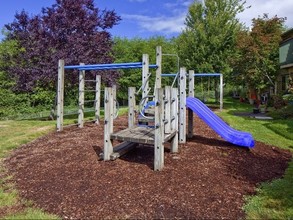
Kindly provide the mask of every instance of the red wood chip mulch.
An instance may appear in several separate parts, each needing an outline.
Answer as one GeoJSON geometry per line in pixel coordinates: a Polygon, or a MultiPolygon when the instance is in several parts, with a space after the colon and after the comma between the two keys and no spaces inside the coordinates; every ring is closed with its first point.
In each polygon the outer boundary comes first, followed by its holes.
{"type": "MultiPolygon", "coordinates": [[[[180,145],[180,152],[176,154],[171,154],[167,145],[165,149],[165,166],[162,172],[153,172],[153,148],[149,146],[139,146],[120,159],[108,162],[100,161],[98,156],[103,148],[103,125],[88,124],[82,129],[72,127],[58,133],[52,133],[23,146],[13,152],[10,157],[5,160],[5,165],[9,173],[13,175],[16,186],[23,198],[33,201],[35,205],[50,213],[56,214],[65,219],[79,218],[106,219],[138,218],[142,219],[157,218],[174,218],[237,219],[245,217],[242,208],[244,201],[244,196],[255,194],[255,188],[259,183],[281,177],[286,169],[291,158],[290,152],[258,142],[251,151],[228,143],[223,140],[203,122],[195,117],[194,128],[195,136],[184,145],[180,145]]],[[[127,117],[119,117],[115,122],[115,130],[121,130],[127,126],[127,117]]]]}

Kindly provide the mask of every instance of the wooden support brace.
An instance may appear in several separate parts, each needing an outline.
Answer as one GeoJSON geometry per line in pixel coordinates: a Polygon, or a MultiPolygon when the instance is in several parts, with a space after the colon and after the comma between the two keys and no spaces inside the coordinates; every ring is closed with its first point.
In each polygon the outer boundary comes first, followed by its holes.
{"type": "Polygon", "coordinates": [[[95,123],[97,124],[101,123],[99,122],[100,118],[100,109],[101,93],[101,77],[100,75],[96,75],[96,85],[95,102],[95,123]]]}
{"type": "Polygon", "coordinates": [[[164,165],[164,148],[163,144],[164,136],[164,112],[163,93],[163,89],[156,89],[155,96],[155,103],[156,101],[155,110],[155,136],[154,155],[154,169],[155,171],[159,171],[163,169],[164,165]]]}
{"type": "MultiPolygon", "coordinates": [[[[84,97],[85,79],[85,72],[84,70],[80,70],[79,73],[79,101],[78,118],[78,126],[79,128],[83,128],[84,122],[84,97]]],[[[81,66],[86,64],[84,64],[84,63],[80,63],[81,66]]]]}
{"type": "Polygon", "coordinates": [[[171,88],[170,86],[166,86],[165,89],[165,99],[164,97],[165,103],[165,119],[164,117],[165,121],[165,133],[171,133],[171,88]]]}
{"type": "MultiPolygon", "coordinates": [[[[194,97],[194,70],[189,70],[188,80],[189,84],[188,88],[189,88],[188,96],[190,97],[194,97]]],[[[188,109],[188,138],[192,138],[193,136],[193,126],[194,128],[193,121],[193,111],[190,109],[188,109]]]]}
{"type": "Polygon", "coordinates": [[[64,60],[59,60],[58,65],[58,81],[57,98],[57,123],[56,128],[57,126],[57,131],[62,131],[63,129],[63,123],[64,105],[64,64],[64,60]]]}
{"type": "Polygon", "coordinates": [[[156,76],[155,85],[155,89],[157,88],[161,88],[161,82],[162,66],[162,50],[161,46],[157,46],[156,49],[156,65],[158,66],[156,70],[156,76]]]}
{"type": "Polygon", "coordinates": [[[145,108],[146,105],[148,101],[148,98],[145,98],[146,97],[148,96],[149,90],[149,58],[148,54],[143,54],[142,61],[143,61],[142,74],[142,85],[144,85],[142,92],[142,99],[144,98],[146,99],[145,100],[143,108],[145,108]]]}
{"type": "Polygon", "coordinates": [[[109,87],[107,87],[105,88],[104,107],[105,111],[104,112],[104,156],[103,160],[110,160],[110,157],[113,152],[113,146],[111,138],[110,139],[113,127],[113,107],[114,103],[113,94],[113,89],[109,87]]]}
{"type": "Polygon", "coordinates": [[[128,90],[128,108],[129,106],[128,113],[128,128],[131,128],[135,126],[135,108],[136,104],[135,95],[135,87],[129,87],[128,90]]]}
{"type": "Polygon", "coordinates": [[[185,67],[181,67],[180,70],[180,79],[179,94],[180,98],[179,109],[179,143],[186,143],[186,69],[185,67]]]}
{"type": "Polygon", "coordinates": [[[171,93],[171,130],[172,132],[176,131],[176,133],[175,135],[171,141],[171,152],[174,153],[178,152],[178,89],[176,88],[172,88],[171,93]]]}
{"type": "Polygon", "coordinates": [[[115,160],[120,157],[122,156],[131,150],[135,148],[138,144],[133,142],[122,142],[122,143],[118,145],[115,148],[114,146],[113,152],[110,157],[111,160],[115,160]]]}

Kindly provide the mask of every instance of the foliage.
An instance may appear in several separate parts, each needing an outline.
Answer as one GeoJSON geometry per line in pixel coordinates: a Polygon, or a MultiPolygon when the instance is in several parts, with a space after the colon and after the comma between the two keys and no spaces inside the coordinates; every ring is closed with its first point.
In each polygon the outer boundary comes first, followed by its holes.
{"type": "Polygon", "coordinates": [[[293,93],[289,93],[291,94],[286,94],[282,96],[283,100],[284,100],[288,102],[293,101],[293,93]]]}
{"type": "MultiPolygon", "coordinates": [[[[116,37],[118,38],[114,38],[114,50],[115,62],[142,62],[142,54],[148,54],[150,64],[156,64],[156,46],[162,46],[162,50],[164,54],[176,54],[174,43],[173,39],[169,40],[163,37],[153,37],[148,39],[136,38],[132,39],[120,38],[116,37]]],[[[127,100],[127,95],[128,87],[136,87],[137,91],[141,86],[142,82],[141,69],[135,69],[131,70],[126,70],[120,71],[121,75],[118,82],[118,91],[117,95],[119,99],[127,100]]],[[[178,71],[177,61],[176,57],[163,56],[162,65],[162,71],[165,73],[177,73],[178,71]]],[[[152,87],[155,77],[152,69],[151,83],[150,87],[152,87]]]]}
{"type": "Polygon", "coordinates": [[[274,111],[269,113],[269,115],[275,119],[293,119],[293,105],[287,105],[287,106],[280,108],[274,111]]]}
{"type": "Polygon", "coordinates": [[[237,41],[238,56],[234,61],[234,67],[236,72],[239,73],[238,78],[240,82],[248,84],[248,87],[260,90],[267,88],[269,86],[274,86],[275,80],[278,73],[279,65],[279,43],[281,39],[281,35],[285,19],[276,16],[269,18],[267,14],[264,14],[263,17],[252,20],[252,27],[251,31],[247,30],[243,30],[238,34],[237,41]]]}
{"type": "Polygon", "coordinates": [[[281,109],[285,104],[285,103],[281,95],[274,95],[272,96],[273,102],[273,107],[276,109],[281,109]]]}
{"type": "MultiPolygon", "coordinates": [[[[112,28],[120,19],[114,11],[100,10],[94,6],[94,0],[82,0],[78,1],[66,0],[56,0],[56,3],[49,7],[43,8],[40,15],[30,16],[24,11],[15,14],[15,21],[5,26],[8,32],[6,40],[14,40],[18,42],[21,52],[14,57],[4,58],[4,62],[15,63],[7,69],[11,78],[15,78],[17,81],[16,87],[18,91],[32,92],[36,87],[50,88],[54,91],[57,77],[57,63],[58,59],[65,59],[65,63],[70,64],[77,64],[81,62],[88,63],[110,63],[114,60],[111,55],[111,48],[113,43],[108,29],[112,28]]],[[[111,84],[118,75],[113,74],[110,76],[106,74],[102,74],[104,82],[111,84]]],[[[67,85],[71,85],[77,81],[77,73],[67,81],[67,85]]]]}
{"type": "Polygon", "coordinates": [[[231,98],[224,98],[224,110],[219,114],[224,120],[224,121],[233,126],[235,129],[249,132],[252,134],[256,141],[260,141],[265,143],[285,149],[293,149],[293,141],[292,136],[293,124],[293,120],[260,120],[254,119],[247,117],[242,117],[234,115],[237,112],[251,112],[251,106],[247,103],[243,103],[231,98]]]}
{"type": "Polygon", "coordinates": [[[235,55],[235,46],[237,34],[241,26],[236,16],[236,15],[244,10],[244,3],[240,0],[205,0],[205,6],[196,1],[189,7],[189,11],[185,22],[186,28],[179,37],[177,41],[177,46],[181,60],[186,67],[190,69],[193,69],[197,72],[214,72],[227,73],[231,72],[230,59],[235,55]]]}

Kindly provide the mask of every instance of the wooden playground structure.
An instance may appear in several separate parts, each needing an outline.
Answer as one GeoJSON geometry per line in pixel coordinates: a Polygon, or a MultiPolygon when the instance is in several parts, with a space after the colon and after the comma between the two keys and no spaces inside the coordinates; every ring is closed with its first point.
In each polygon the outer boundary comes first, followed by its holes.
{"type": "MultiPolygon", "coordinates": [[[[154,145],[154,170],[159,171],[163,169],[164,165],[164,144],[170,141],[171,150],[172,154],[178,152],[178,145],[186,143],[186,79],[187,73],[186,68],[181,67],[175,78],[178,82],[178,87],[167,86],[163,89],[161,85],[162,67],[162,50],[159,45],[156,49],[156,64],[149,64],[149,56],[143,53],[142,62],[134,63],[99,64],[89,65],[82,64],[74,66],[65,66],[63,60],[59,61],[58,75],[57,114],[57,131],[63,131],[64,82],[64,75],[65,69],[75,69],[79,70],[79,99],[78,126],[83,128],[84,120],[84,94],[85,70],[92,70],[127,69],[133,68],[142,69],[142,85],[136,93],[136,88],[132,87],[128,88],[128,128],[122,131],[114,132],[113,121],[117,116],[116,101],[116,87],[106,87],[104,91],[104,150],[101,155],[104,161],[114,160],[139,144],[154,145]],[[149,80],[151,76],[150,68],[155,68],[155,84],[153,88],[153,94],[149,95],[152,89],[149,85],[149,80]],[[138,111],[135,97],[140,91],[142,94],[141,101],[139,105],[140,110],[138,111]],[[113,140],[117,140],[121,143],[113,147],[113,140]],[[149,102],[153,103],[152,107],[147,106],[149,102]],[[143,121],[144,125],[139,124],[139,121],[143,121]]],[[[99,75],[96,75],[95,84],[96,82],[95,99],[95,121],[98,125],[100,117],[100,103],[101,79],[99,75]]],[[[194,77],[194,71],[189,71],[189,95],[193,95],[192,77],[194,77]]],[[[192,135],[193,126],[191,112],[189,118],[188,134],[192,135]]],[[[223,82],[221,75],[221,88],[223,82]]],[[[221,99],[221,109],[222,107],[222,97],[221,99]]],[[[221,89],[221,98],[223,93],[221,89]]]]}

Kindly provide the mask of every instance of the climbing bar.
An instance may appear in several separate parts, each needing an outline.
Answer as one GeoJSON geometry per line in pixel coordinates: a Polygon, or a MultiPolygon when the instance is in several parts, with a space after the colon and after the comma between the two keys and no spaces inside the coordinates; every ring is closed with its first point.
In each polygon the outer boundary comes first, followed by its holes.
{"type": "Polygon", "coordinates": [[[96,90],[82,90],[79,92],[96,92],[96,90]]]}
{"type": "Polygon", "coordinates": [[[202,77],[209,76],[220,76],[223,74],[219,73],[195,73],[197,74],[193,74],[193,76],[198,76],[202,77]]]}
{"type": "Polygon", "coordinates": [[[85,100],[84,103],[96,102],[95,101],[97,100],[85,100]]]}
{"type": "MultiPolygon", "coordinates": [[[[70,69],[87,70],[101,70],[118,69],[127,69],[142,68],[143,64],[142,62],[137,62],[135,63],[120,63],[106,64],[102,64],[84,65],[75,65],[67,66],[63,67],[66,69],[70,69]]],[[[149,65],[149,68],[157,68],[158,66],[154,64],[149,65]]]]}
{"type": "Polygon", "coordinates": [[[142,65],[142,62],[135,62],[133,63],[120,63],[104,64],[92,64],[81,66],[82,65],[77,65],[65,66],[65,69],[77,69],[85,67],[106,67],[125,66],[129,65],[128,66],[142,65]]]}
{"type": "Polygon", "coordinates": [[[164,73],[160,75],[163,77],[176,77],[178,74],[177,73],[173,74],[169,73],[164,73]]]}

